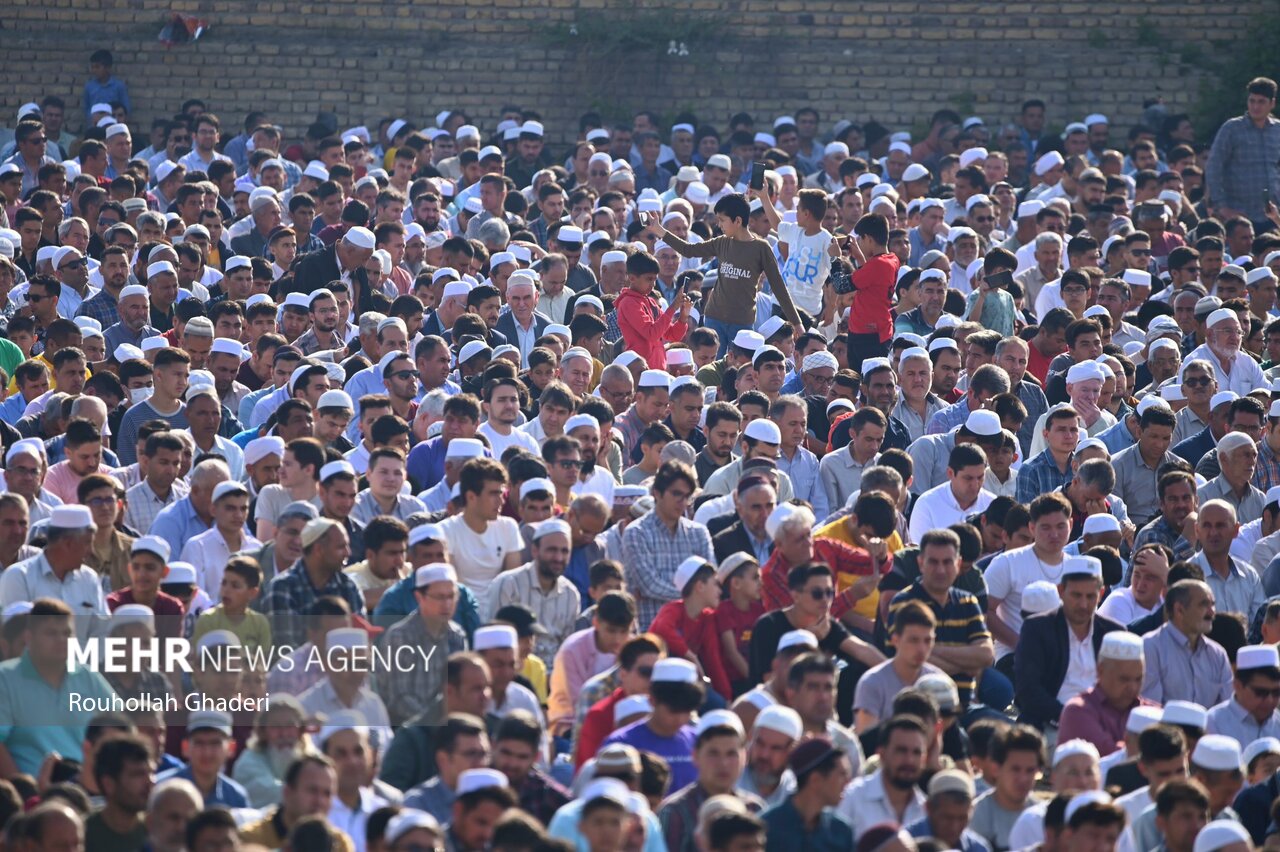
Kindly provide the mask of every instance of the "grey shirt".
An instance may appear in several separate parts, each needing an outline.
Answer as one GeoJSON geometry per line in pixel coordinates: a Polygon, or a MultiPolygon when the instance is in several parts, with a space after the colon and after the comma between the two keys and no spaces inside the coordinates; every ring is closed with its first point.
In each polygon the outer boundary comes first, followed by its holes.
{"type": "Polygon", "coordinates": [[[957,434],[953,431],[942,435],[926,435],[913,442],[907,450],[914,462],[914,474],[910,489],[912,493],[919,495],[942,483],[947,481],[946,471],[950,453],[955,446],[957,434]]]}
{"type": "Polygon", "coordinates": [[[1191,649],[1187,636],[1170,622],[1143,636],[1146,665],[1145,679],[1142,696],[1163,705],[1172,700],[1192,701],[1204,707],[1212,707],[1228,699],[1232,693],[1232,670],[1226,653],[1221,645],[1205,636],[1201,637],[1195,649],[1191,649]]]}
{"type": "Polygon", "coordinates": [[[1251,484],[1247,484],[1245,493],[1243,497],[1238,496],[1225,479],[1223,475],[1219,475],[1197,490],[1198,505],[1203,506],[1207,500],[1222,499],[1235,508],[1238,523],[1244,524],[1261,518],[1265,502],[1265,494],[1251,484]]]}
{"type": "Polygon", "coordinates": [[[1178,457],[1167,451],[1156,467],[1149,467],[1142,458],[1139,445],[1135,444],[1114,455],[1111,460],[1116,479],[1114,492],[1123,499],[1134,522],[1138,527],[1142,527],[1160,512],[1157,487],[1157,472],[1162,465],[1175,461],[1178,457]]]}
{"type": "Polygon", "coordinates": [[[991,845],[993,852],[1003,852],[1009,849],[1009,837],[1014,824],[1025,809],[1033,805],[1035,800],[1029,798],[1024,806],[1014,810],[1006,810],[995,801],[995,790],[993,789],[978,797],[975,802],[973,812],[968,828],[983,837],[991,845]]]}
{"type": "Polygon", "coordinates": [[[1265,737],[1273,737],[1280,738],[1280,712],[1273,711],[1264,722],[1259,723],[1253,715],[1244,709],[1234,696],[1209,710],[1206,732],[1228,736],[1238,741],[1242,749],[1254,742],[1265,737]]]}
{"type": "MultiPolygon", "coordinates": [[[[892,714],[892,707],[894,699],[901,690],[914,684],[903,682],[894,668],[892,658],[868,670],[857,682],[854,700],[854,709],[865,711],[878,719],[888,719],[892,714]]],[[[919,673],[921,677],[932,674],[942,674],[942,670],[935,666],[926,662],[919,673]]]]}
{"type": "Polygon", "coordinates": [[[1232,557],[1228,557],[1230,567],[1226,578],[1221,577],[1209,564],[1204,552],[1200,550],[1192,560],[1203,569],[1206,581],[1214,593],[1216,612],[1235,613],[1242,615],[1248,623],[1256,611],[1265,604],[1266,598],[1259,575],[1253,567],[1232,557]]]}

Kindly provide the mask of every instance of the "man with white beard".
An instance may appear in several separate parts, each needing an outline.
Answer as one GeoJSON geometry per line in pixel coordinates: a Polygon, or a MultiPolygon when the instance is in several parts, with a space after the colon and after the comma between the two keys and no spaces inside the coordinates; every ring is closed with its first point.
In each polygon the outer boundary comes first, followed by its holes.
{"type": "Polygon", "coordinates": [[[1185,360],[1204,359],[1213,364],[1218,380],[1218,391],[1233,391],[1242,397],[1257,389],[1268,389],[1269,385],[1256,361],[1246,353],[1242,352],[1242,329],[1237,313],[1227,308],[1219,308],[1211,313],[1206,322],[1206,342],[1193,350],[1185,360]]]}

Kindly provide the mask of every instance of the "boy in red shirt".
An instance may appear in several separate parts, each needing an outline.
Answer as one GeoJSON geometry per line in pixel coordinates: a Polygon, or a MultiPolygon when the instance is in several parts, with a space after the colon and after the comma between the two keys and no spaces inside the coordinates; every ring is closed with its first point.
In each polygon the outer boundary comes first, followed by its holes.
{"type": "Polygon", "coordinates": [[[183,634],[184,605],[180,600],[162,591],[160,587],[169,572],[170,547],[165,540],[155,536],[145,535],[132,542],[128,568],[131,584],[108,595],[105,601],[112,612],[121,606],[129,604],[141,604],[151,609],[156,615],[155,623],[156,633],[161,638],[179,637],[183,634]]]}
{"type": "Polygon", "coordinates": [[[862,216],[853,228],[853,239],[844,243],[856,268],[851,275],[843,264],[832,264],[831,277],[838,289],[851,288],[853,293],[826,302],[830,307],[823,318],[824,324],[833,321],[835,309],[849,305],[847,360],[849,364],[861,364],[866,358],[885,357],[893,332],[892,300],[901,261],[888,250],[889,230],[888,222],[882,215],[873,213],[862,216]]]}
{"type": "Polygon", "coordinates": [[[759,565],[756,559],[746,552],[738,552],[727,557],[721,564],[717,574],[719,581],[728,593],[715,610],[716,628],[721,640],[722,658],[736,696],[750,688],[748,654],[752,630],[757,620],[765,614],[759,565]]]}
{"type": "Polygon", "coordinates": [[[732,697],[732,687],[722,661],[720,637],[717,632],[715,610],[721,600],[721,588],[715,567],[702,558],[694,556],[685,560],[676,570],[673,585],[681,590],[682,599],[669,602],[660,609],[650,627],[650,632],[666,642],[669,656],[682,657],[694,663],[711,682],[712,688],[727,701],[732,697]]]}

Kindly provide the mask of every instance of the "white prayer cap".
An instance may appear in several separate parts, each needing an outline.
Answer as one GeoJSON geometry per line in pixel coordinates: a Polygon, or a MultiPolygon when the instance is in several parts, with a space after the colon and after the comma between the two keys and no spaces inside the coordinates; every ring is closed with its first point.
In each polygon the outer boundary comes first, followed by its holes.
{"type": "Polygon", "coordinates": [[[873,199],[868,210],[873,213],[883,207],[892,213],[896,213],[896,206],[892,200],[882,197],[873,199]]]}
{"type": "Polygon", "coordinates": [[[1193,848],[1193,852],[1216,852],[1227,847],[1239,844],[1245,844],[1246,848],[1253,848],[1251,835],[1236,819],[1219,819],[1208,823],[1195,837],[1193,848]]]}
{"type": "Polygon", "coordinates": [[[105,132],[105,138],[109,140],[114,137],[120,135],[130,135],[129,127],[125,124],[116,122],[108,125],[105,132]]]}
{"type": "Polygon", "coordinates": [[[1231,391],[1220,391],[1214,394],[1210,401],[1210,406],[1211,410],[1223,404],[1229,404],[1235,401],[1239,398],[1237,394],[1231,391]]]}
{"type": "Polygon", "coordinates": [[[1137,735],[1148,728],[1160,723],[1162,712],[1160,708],[1146,705],[1133,708],[1130,712],[1126,725],[1127,733],[1137,735]]]}
{"type": "Polygon", "coordinates": [[[473,340],[467,342],[462,348],[458,355],[457,364],[463,364],[477,356],[487,352],[492,354],[492,350],[485,341],[473,340]]]}
{"type": "MultiPolygon", "coordinates": [[[[646,715],[652,713],[652,702],[647,694],[637,694],[624,697],[616,703],[614,715],[615,724],[620,721],[638,715],[646,715]]],[[[626,789],[625,785],[615,779],[603,778],[592,782],[593,784],[604,781],[614,781],[626,789]]]]}
{"type": "Polygon", "coordinates": [[[1050,151],[1036,160],[1035,167],[1035,172],[1037,176],[1042,176],[1054,168],[1065,164],[1065,160],[1060,152],[1054,151],[1050,151]]]}
{"type": "Polygon", "coordinates": [[[319,481],[323,483],[337,475],[345,475],[355,477],[356,473],[354,467],[344,459],[340,459],[328,463],[321,467],[319,474],[319,481]]]}
{"type": "Polygon", "coordinates": [[[1252,438],[1245,434],[1240,432],[1229,432],[1217,442],[1216,446],[1220,457],[1224,454],[1229,453],[1241,448],[1254,445],[1252,438]]]}
{"type": "Polygon", "coordinates": [[[684,588],[701,568],[710,564],[707,560],[699,556],[690,556],[677,566],[673,578],[673,585],[678,590],[683,590],[684,588]]]}
{"type": "Polygon", "coordinates": [[[763,144],[767,147],[773,147],[777,145],[776,137],[771,134],[763,132],[757,132],[754,137],[754,142],[763,144]]]}
{"type": "Polygon", "coordinates": [[[249,493],[247,487],[241,482],[235,480],[223,481],[214,487],[212,501],[216,502],[226,496],[234,494],[243,494],[247,496],[249,493]]]}
{"type": "Polygon", "coordinates": [[[601,266],[616,263],[621,263],[626,264],[627,256],[624,251],[617,250],[605,251],[601,259],[601,266]]]}
{"type": "Polygon", "coordinates": [[[856,188],[861,189],[867,186],[874,186],[880,183],[879,177],[872,172],[866,172],[859,176],[855,182],[856,188]]]}
{"type": "Polygon", "coordinates": [[[928,351],[932,353],[942,349],[950,349],[958,351],[959,347],[954,338],[947,337],[935,338],[928,346],[928,351]]]}
{"type": "Polygon", "coordinates": [[[282,456],[285,448],[285,441],[278,436],[273,435],[254,439],[246,445],[244,453],[245,463],[253,464],[271,455],[277,455],[282,456]]]}
{"type": "Polygon", "coordinates": [[[1098,513],[1088,516],[1085,520],[1082,531],[1084,535],[1098,534],[1109,532],[1120,533],[1121,529],[1118,519],[1113,515],[1105,513],[1098,513]]]}
{"type": "Polygon", "coordinates": [[[1069,384],[1093,380],[1103,381],[1105,377],[1100,365],[1093,361],[1085,361],[1073,365],[1067,370],[1066,381],[1069,384]]]}
{"type": "Polygon", "coordinates": [[[919,284],[931,280],[935,280],[946,281],[946,274],[941,270],[934,268],[930,268],[922,271],[918,278],[919,284]]]}
{"type": "Polygon", "coordinates": [[[826,350],[820,350],[811,353],[804,358],[802,364],[802,372],[823,368],[838,369],[838,362],[834,355],[826,350]]]}
{"type": "Polygon", "coordinates": [[[1092,743],[1083,739],[1077,738],[1057,744],[1054,752],[1051,765],[1055,768],[1064,760],[1071,757],[1081,755],[1089,756],[1096,762],[1100,757],[1097,747],[1092,743]]]}
{"type": "Polygon", "coordinates": [[[781,433],[779,427],[772,421],[766,418],[757,418],[747,425],[742,436],[768,444],[781,444],[781,433]]]}
{"type": "Polygon", "coordinates": [[[1088,805],[1097,803],[1102,804],[1111,804],[1113,800],[1109,794],[1099,790],[1093,790],[1080,793],[1071,798],[1064,812],[1064,822],[1069,824],[1072,817],[1082,808],[1088,805]]]}
{"type": "Polygon", "coordinates": [[[155,613],[150,607],[140,604],[125,604],[116,608],[111,615],[110,624],[110,629],[112,633],[119,628],[132,624],[142,624],[154,631],[155,623],[155,613]]]}
{"type": "Polygon", "coordinates": [[[189,563],[179,561],[170,563],[169,568],[169,572],[164,579],[164,584],[185,584],[194,585],[196,582],[196,575],[195,568],[189,563]]]}
{"type": "Polygon", "coordinates": [[[518,645],[518,638],[515,628],[509,625],[490,625],[478,628],[475,632],[473,646],[476,651],[495,649],[516,649],[518,645]]]}
{"type": "MultiPolygon", "coordinates": [[[[969,228],[964,226],[958,226],[951,229],[947,236],[947,240],[953,244],[963,238],[977,238],[976,232],[969,228]]],[[[982,261],[982,258],[977,259],[982,261]]]]}
{"type": "Polygon", "coordinates": [[[1236,667],[1237,671],[1264,668],[1280,668],[1280,653],[1274,645],[1250,645],[1238,649],[1236,667]]]}
{"type": "MultiPolygon", "coordinates": [[[[693,364],[693,355],[692,351],[686,348],[680,347],[666,351],[667,366],[683,366],[693,364]]],[[[580,297],[578,301],[580,303],[584,300],[580,297]]]]}
{"type": "Polygon", "coordinates": [[[1099,659],[1109,659],[1125,661],[1144,660],[1144,646],[1142,638],[1136,634],[1123,631],[1108,633],[1104,638],[1098,654],[1099,659]]]}
{"type": "Polygon", "coordinates": [[[1277,281],[1276,275],[1266,266],[1260,266],[1248,272],[1244,280],[1248,286],[1254,286],[1264,280],[1277,281]]]}
{"type": "Polygon", "coordinates": [[[1093,305],[1086,309],[1083,315],[1085,319],[1106,314],[1109,316],[1109,312],[1105,307],[1098,305],[1093,305]]]}
{"type": "Polygon", "coordinates": [[[1016,218],[1028,218],[1035,217],[1040,211],[1044,209],[1044,205],[1042,202],[1034,201],[1024,201],[1017,207],[1016,218]]]}
{"type": "Polygon", "coordinates": [[[154,535],[144,535],[135,540],[131,546],[131,553],[147,552],[156,555],[165,563],[169,561],[171,554],[171,548],[166,540],[154,535]]]}
{"type": "Polygon", "coordinates": [[[969,413],[963,427],[969,432],[976,435],[987,437],[993,437],[1001,434],[1003,430],[998,415],[993,411],[985,409],[979,409],[969,413]]]}
{"type": "Polygon", "coordinates": [[[1097,124],[1108,125],[1109,121],[1105,115],[1098,113],[1094,113],[1086,116],[1083,122],[1084,125],[1089,126],[1097,124]]]}
{"type": "Polygon", "coordinates": [[[896,151],[904,153],[911,157],[911,147],[908,141],[904,140],[896,140],[891,142],[888,150],[892,152],[896,151]]]}
{"type": "Polygon", "coordinates": [[[1235,311],[1225,308],[1218,308],[1211,313],[1206,321],[1206,327],[1210,328],[1220,323],[1228,321],[1233,321],[1239,323],[1238,315],[1235,311]]]}
{"type": "Polygon", "coordinates": [[[720,168],[727,171],[731,169],[731,160],[726,154],[717,153],[708,158],[706,165],[709,167],[720,168]]]}
{"type": "Polygon", "coordinates": [[[1121,276],[1124,281],[1132,286],[1151,286],[1151,277],[1150,273],[1140,270],[1129,269],[1124,271],[1123,275],[1121,276]]]}
{"type": "Polygon", "coordinates": [[[976,147],[961,152],[959,156],[959,164],[962,169],[980,161],[984,161],[988,156],[989,152],[986,148],[976,147]]]}
{"type": "MultiPolygon", "coordinates": [[[[941,199],[933,198],[923,198],[919,200],[919,209],[922,214],[926,209],[934,208],[942,209],[944,205],[941,199]]],[[[927,265],[922,258],[921,267],[927,265]]]]}
{"type": "Polygon", "coordinates": [[[504,251],[493,254],[490,258],[490,268],[491,270],[503,264],[509,263],[516,264],[516,257],[510,252],[504,251]]]}
{"type": "Polygon", "coordinates": [[[342,390],[338,389],[334,389],[324,392],[320,397],[317,404],[317,409],[334,408],[339,408],[354,411],[354,404],[349,394],[342,390]]]}
{"type": "Polygon", "coordinates": [[[775,353],[781,355],[782,353],[778,348],[771,345],[765,345],[757,349],[752,356],[752,364],[754,368],[760,359],[767,355],[775,353]]]}
{"type": "Polygon", "coordinates": [[[548,535],[557,534],[563,535],[567,537],[571,536],[572,530],[567,522],[559,518],[550,518],[541,522],[534,527],[532,535],[532,540],[537,541],[548,535]]]}
{"type": "Polygon", "coordinates": [[[740,718],[736,713],[726,709],[716,709],[703,714],[695,727],[695,735],[700,736],[708,730],[715,727],[728,727],[734,730],[740,738],[745,736],[745,731],[740,718]]]}
{"type": "Polygon", "coordinates": [[[599,433],[600,425],[598,419],[592,415],[579,413],[574,415],[567,420],[564,427],[565,434],[567,434],[578,428],[588,428],[599,433]]]}
{"type": "Polygon", "coordinates": [[[160,261],[150,264],[147,268],[147,276],[148,280],[162,274],[172,274],[176,276],[176,271],[172,263],[168,261],[160,261]]]}
{"type": "Polygon", "coordinates": [[[1207,727],[1207,710],[1202,706],[1193,702],[1175,699],[1167,702],[1164,706],[1160,722],[1202,729],[1207,727]]]}
{"type": "Polygon", "coordinates": [[[1064,128],[1063,135],[1064,137],[1073,133],[1087,133],[1087,126],[1082,122],[1071,122],[1064,128]]]}
{"type": "Polygon", "coordinates": [[[1280,739],[1273,737],[1263,737],[1250,743],[1245,748],[1242,755],[1242,762],[1246,770],[1255,759],[1265,754],[1280,755],[1280,739]]]}
{"type": "Polygon", "coordinates": [[[778,732],[794,741],[798,741],[803,735],[803,723],[798,713],[792,708],[782,705],[773,705],[764,709],[757,715],[752,730],[766,729],[778,732]]]}
{"type": "Polygon", "coordinates": [[[888,358],[882,357],[865,358],[861,363],[859,371],[865,381],[871,373],[881,369],[892,369],[892,365],[888,358]]]}
{"type": "Polygon", "coordinates": [[[656,661],[651,678],[651,683],[661,682],[698,684],[699,680],[697,669],[692,662],[682,658],[670,657],[656,661]]]}
{"type": "Polygon", "coordinates": [[[55,506],[51,512],[48,526],[53,529],[59,529],[76,530],[96,527],[90,511],[87,506],[76,504],[55,506]]]}
{"type": "MultiPolygon", "coordinates": [[[[444,582],[457,583],[456,571],[453,566],[447,563],[436,562],[424,565],[418,568],[415,574],[415,586],[420,589],[437,582],[444,582]]],[[[428,540],[443,541],[444,537],[443,531],[437,524],[423,524],[410,531],[410,545],[418,544],[428,540]],[[425,532],[419,534],[417,541],[414,541],[414,532],[425,528],[425,532]]]]}
{"type": "Polygon", "coordinates": [[[1062,576],[1079,574],[1091,576],[1098,579],[1102,579],[1102,565],[1099,559],[1087,556],[1068,556],[1062,562],[1062,576]]]}
{"type": "Polygon", "coordinates": [[[928,169],[922,165],[917,163],[912,163],[903,171],[902,180],[905,182],[912,182],[929,178],[930,174],[928,169]]]}
{"type": "Polygon", "coordinates": [[[483,442],[478,439],[455,438],[450,441],[446,451],[445,459],[467,459],[483,457],[485,450],[483,442]]]}
{"type": "Polygon", "coordinates": [[[55,250],[52,260],[53,269],[60,269],[63,263],[69,258],[76,260],[83,258],[84,256],[79,250],[71,246],[64,246],[55,250]]]}
{"type": "MultiPolygon", "coordinates": [[[[460,797],[475,792],[492,788],[506,788],[510,786],[507,776],[498,770],[488,768],[466,769],[458,776],[456,793],[460,797]]],[[[490,628],[481,628],[476,632],[477,640],[481,630],[485,630],[490,628]]],[[[511,632],[514,638],[514,628],[507,627],[511,632]]]]}
{"type": "Polygon", "coordinates": [[[47,459],[45,446],[41,440],[34,438],[28,438],[14,442],[9,448],[5,456],[6,464],[19,455],[29,455],[41,460],[47,459]]]}
{"type": "Polygon", "coordinates": [[[1160,390],[1160,394],[1166,401],[1176,401],[1185,400],[1185,395],[1181,389],[1181,385],[1176,383],[1164,386],[1160,390]]]}
{"type": "Polygon", "coordinates": [[[446,299],[458,297],[465,297],[470,293],[471,287],[467,282],[459,280],[452,280],[443,287],[442,299],[446,299]]]}
{"type": "Polygon", "coordinates": [[[372,250],[375,248],[375,238],[373,232],[367,228],[360,226],[355,226],[348,230],[343,237],[343,242],[363,249],[372,250]]]}
{"type": "Polygon", "coordinates": [[[645,388],[663,388],[669,390],[672,377],[663,370],[649,369],[642,372],[638,383],[638,387],[645,388]]]}
{"type": "Polygon", "coordinates": [[[1232,737],[1219,734],[1207,734],[1199,739],[1191,756],[1191,763],[1206,770],[1217,771],[1237,771],[1241,769],[1241,752],[1240,743],[1232,737]]]}
{"type": "Polygon", "coordinates": [[[1023,591],[1021,606],[1022,610],[1034,614],[1048,612],[1057,608],[1061,602],[1057,587],[1053,584],[1044,580],[1032,582],[1023,591]]]}

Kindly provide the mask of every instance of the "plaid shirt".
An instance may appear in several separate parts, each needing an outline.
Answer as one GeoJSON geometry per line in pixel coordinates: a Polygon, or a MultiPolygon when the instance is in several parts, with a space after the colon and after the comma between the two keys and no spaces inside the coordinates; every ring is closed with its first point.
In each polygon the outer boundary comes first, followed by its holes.
{"type": "Polygon", "coordinates": [[[1258,445],[1259,450],[1256,469],[1252,484],[1264,493],[1274,486],[1280,484],[1280,458],[1271,447],[1269,441],[1264,438],[1258,445]]]}
{"type": "Polygon", "coordinates": [[[143,481],[127,489],[126,494],[127,506],[124,521],[127,526],[144,534],[148,533],[157,516],[163,509],[188,495],[191,487],[183,480],[179,479],[172,483],[168,500],[163,500],[158,497],[147,482],[143,481]]]}
{"type": "Polygon", "coordinates": [[[592,677],[583,686],[576,701],[574,714],[575,718],[574,733],[575,739],[587,714],[594,705],[605,698],[609,697],[620,685],[620,668],[616,665],[592,677]]]}
{"type": "Polygon", "coordinates": [[[1072,479],[1070,464],[1065,473],[1060,470],[1050,450],[1046,449],[1037,456],[1028,461],[1018,470],[1017,485],[1017,501],[1025,505],[1030,503],[1037,495],[1060,489],[1072,479]]]}
{"type": "Polygon", "coordinates": [[[639,629],[646,630],[664,603],[681,598],[681,590],[674,586],[673,579],[677,567],[691,555],[701,556],[716,565],[711,537],[705,525],[681,517],[673,534],[655,512],[651,511],[627,527],[623,534],[623,561],[627,588],[634,594],[637,604],[639,629]]]}
{"type": "Polygon", "coordinates": [[[927,425],[926,434],[944,434],[965,423],[970,413],[968,396],[934,414],[927,425]]]}
{"type": "Polygon", "coordinates": [[[312,585],[303,562],[300,558],[290,569],[272,579],[265,590],[260,610],[271,619],[272,637],[276,646],[297,647],[306,641],[305,618],[304,614],[319,597],[334,595],[346,600],[354,614],[365,611],[362,596],[353,580],[342,571],[336,572],[323,587],[318,589],[312,585]]]}
{"type": "MultiPolygon", "coordinates": [[[[698,822],[698,812],[703,805],[711,796],[700,783],[695,782],[669,796],[661,804],[657,812],[668,852],[698,852],[694,840],[694,832],[698,822]]],[[[734,797],[740,800],[750,813],[759,814],[764,808],[764,804],[757,796],[736,787],[733,791],[734,797]]]]}
{"type": "Polygon", "coordinates": [[[614,431],[623,439],[623,459],[629,459],[633,458],[633,451],[640,446],[640,437],[649,424],[644,423],[638,416],[634,404],[630,408],[615,420],[614,431]]]}
{"type": "Polygon", "coordinates": [[[1246,114],[1226,121],[1219,130],[1213,142],[1205,172],[1208,195],[1214,203],[1234,208],[1255,222],[1264,220],[1263,191],[1268,190],[1274,199],[1280,189],[1280,170],[1276,167],[1280,159],[1280,121],[1268,115],[1264,128],[1258,128],[1246,114]]]}
{"type": "Polygon", "coordinates": [[[403,667],[409,669],[380,671],[375,676],[375,688],[385,702],[392,724],[399,725],[428,708],[433,697],[443,695],[445,666],[436,663],[442,658],[466,649],[466,636],[457,624],[450,621],[442,635],[432,636],[420,614],[415,611],[386,630],[381,638],[381,646],[389,649],[407,645],[425,651],[436,649],[430,665],[403,667]]]}
{"type": "Polygon", "coordinates": [[[532,815],[545,825],[549,824],[557,811],[569,801],[571,794],[559,783],[545,773],[535,767],[529,773],[519,786],[518,803],[520,809],[532,815]]]}
{"type": "Polygon", "coordinates": [[[111,295],[104,288],[88,299],[82,302],[76,313],[76,317],[90,317],[99,321],[104,330],[119,322],[118,297],[111,295]]]}

